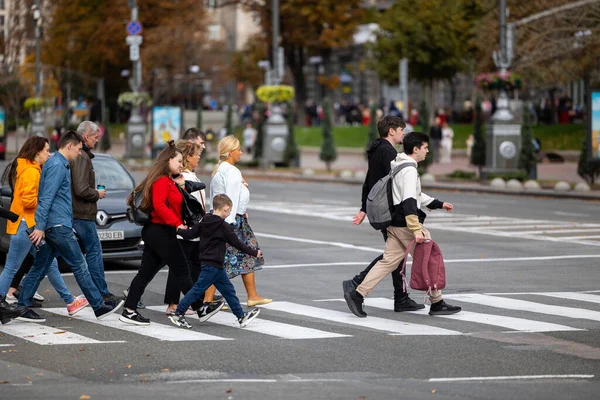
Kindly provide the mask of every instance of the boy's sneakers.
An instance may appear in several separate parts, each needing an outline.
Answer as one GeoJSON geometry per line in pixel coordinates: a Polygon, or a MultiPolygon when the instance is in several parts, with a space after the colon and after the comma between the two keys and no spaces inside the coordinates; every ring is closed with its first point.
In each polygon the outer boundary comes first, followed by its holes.
{"type": "Polygon", "coordinates": [[[150,325],[150,320],[144,317],[135,310],[130,312],[125,308],[123,312],[119,319],[119,320],[125,323],[129,324],[142,326],[146,326],[150,325]]]}
{"type": "Polygon", "coordinates": [[[362,318],[367,317],[367,313],[363,309],[363,305],[364,299],[356,290],[352,290],[349,292],[344,294],[344,297],[349,308],[352,313],[358,317],[362,318]]]}
{"type": "Polygon", "coordinates": [[[238,319],[241,328],[242,328],[246,326],[254,319],[259,315],[260,311],[261,310],[257,308],[253,308],[251,311],[244,313],[244,315],[238,319]]]}
{"type": "Polygon", "coordinates": [[[214,301],[210,303],[207,303],[200,308],[197,312],[200,322],[204,322],[211,318],[215,314],[221,310],[225,306],[225,302],[222,298],[218,301],[214,301]]]}
{"type": "Polygon", "coordinates": [[[449,315],[457,313],[461,311],[461,307],[457,306],[448,305],[444,300],[440,300],[440,301],[432,304],[430,308],[429,315],[435,316],[436,315],[449,315]]]}
{"type": "Polygon", "coordinates": [[[111,314],[115,313],[117,311],[123,306],[124,302],[123,300],[122,300],[117,303],[108,301],[103,306],[96,310],[94,310],[95,315],[98,320],[102,319],[106,317],[111,314]]]}
{"type": "Polygon", "coordinates": [[[187,329],[191,329],[192,325],[187,321],[184,315],[180,315],[175,313],[168,316],[169,320],[175,325],[179,327],[187,329]]]}
{"type": "Polygon", "coordinates": [[[420,310],[425,308],[425,305],[417,303],[413,300],[407,295],[403,299],[394,301],[394,311],[396,312],[411,311],[415,311],[420,310]]]}
{"type": "Polygon", "coordinates": [[[46,319],[35,312],[30,308],[26,311],[26,312],[16,319],[17,320],[27,322],[32,322],[41,323],[46,321],[46,319]]]}
{"type": "MultiPolygon", "coordinates": [[[[138,302],[137,307],[135,308],[140,309],[145,309],[146,307],[144,303],[143,303],[141,298],[138,302]]],[[[123,289],[123,293],[125,297],[125,299],[126,299],[128,295],[129,288],[124,290],[123,289]]]]}
{"type": "Polygon", "coordinates": [[[74,301],[71,303],[67,305],[67,309],[69,316],[73,316],[84,308],[89,305],[89,304],[86,298],[82,295],[77,297],[76,297],[74,301]]]}

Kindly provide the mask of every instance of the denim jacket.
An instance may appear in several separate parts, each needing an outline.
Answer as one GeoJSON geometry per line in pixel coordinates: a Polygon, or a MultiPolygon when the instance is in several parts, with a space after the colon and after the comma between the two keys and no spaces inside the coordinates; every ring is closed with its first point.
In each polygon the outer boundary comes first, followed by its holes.
{"type": "Polygon", "coordinates": [[[72,228],[72,212],[71,179],[69,161],[59,152],[55,152],[43,166],[39,186],[38,205],[35,215],[36,229],[45,231],[49,228],[60,225],[67,227],[72,228]]]}

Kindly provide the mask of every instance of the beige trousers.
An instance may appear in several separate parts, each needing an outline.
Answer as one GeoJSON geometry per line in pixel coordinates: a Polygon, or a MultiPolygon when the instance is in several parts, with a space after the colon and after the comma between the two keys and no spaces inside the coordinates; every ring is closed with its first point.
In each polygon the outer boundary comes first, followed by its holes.
{"type": "MultiPolygon", "coordinates": [[[[388,237],[386,243],[383,257],[369,272],[362,283],[356,289],[363,297],[367,297],[374,288],[389,274],[397,268],[400,262],[405,256],[408,247],[415,237],[411,230],[405,227],[397,227],[389,226],[387,230],[388,237]]],[[[441,300],[442,294],[440,290],[435,290],[430,293],[430,300],[432,304],[441,300]]],[[[430,232],[422,226],[421,227],[425,239],[431,239],[430,232]]]]}

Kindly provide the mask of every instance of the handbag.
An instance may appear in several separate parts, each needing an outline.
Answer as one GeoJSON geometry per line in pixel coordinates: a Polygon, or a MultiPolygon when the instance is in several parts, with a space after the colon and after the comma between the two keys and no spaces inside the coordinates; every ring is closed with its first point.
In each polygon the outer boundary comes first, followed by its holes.
{"type": "Polygon", "coordinates": [[[201,203],[193,196],[181,187],[177,186],[179,190],[183,197],[182,208],[182,219],[185,224],[189,227],[193,227],[199,224],[202,220],[205,214],[204,208],[203,208],[201,203]]]}

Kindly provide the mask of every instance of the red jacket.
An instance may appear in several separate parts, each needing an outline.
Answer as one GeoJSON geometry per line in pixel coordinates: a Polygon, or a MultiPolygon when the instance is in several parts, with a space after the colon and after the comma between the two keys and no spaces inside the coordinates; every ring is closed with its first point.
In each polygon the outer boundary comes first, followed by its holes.
{"type": "Polygon", "coordinates": [[[151,222],[153,223],[173,226],[177,227],[183,224],[182,217],[182,207],[183,197],[173,180],[170,177],[164,176],[156,180],[151,189],[151,193],[153,208],[151,214],[151,222]]]}

